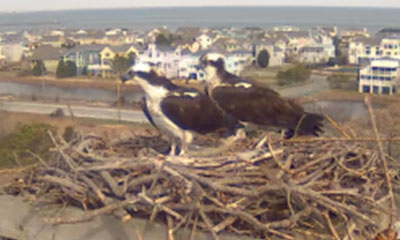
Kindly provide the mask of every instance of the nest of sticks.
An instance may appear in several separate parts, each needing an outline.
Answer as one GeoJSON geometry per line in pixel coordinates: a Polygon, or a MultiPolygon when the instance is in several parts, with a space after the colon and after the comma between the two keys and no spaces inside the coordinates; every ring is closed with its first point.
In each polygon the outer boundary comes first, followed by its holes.
{"type": "Polygon", "coordinates": [[[219,239],[219,233],[226,232],[266,239],[372,239],[388,225],[382,226],[384,217],[393,220],[396,207],[393,194],[398,190],[397,175],[398,164],[383,151],[383,147],[390,139],[381,139],[378,134],[371,139],[355,139],[348,136],[335,138],[305,138],[285,141],[271,136],[249,139],[222,153],[204,154],[200,156],[168,156],[160,154],[153,150],[150,143],[158,143],[157,138],[147,142],[149,148],[138,147],[137,141],[129,140],[112,142],[96,136],[82,136],[68,143],[50,133],[55,146],[55,160],[48,161],[38,158],[42,163],[32,174],[8,190],[38,199],[77,206],[86,210],[86,214],[79,218],[49,218],[44,220],[51,224],[74,223],[88,220],[101,214],[114,214],[126,222],[133,216],[147,217],[149,222],[158,221],[166,222],[171,240],[176,231],[184,228],[191,229],[193,235],[198,230],[210,232],[214,239],[219,239]]]}

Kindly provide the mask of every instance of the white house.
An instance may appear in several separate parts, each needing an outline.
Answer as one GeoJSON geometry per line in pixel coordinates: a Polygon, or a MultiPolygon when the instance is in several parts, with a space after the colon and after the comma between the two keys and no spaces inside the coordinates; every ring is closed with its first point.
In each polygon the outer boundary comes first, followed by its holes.
{"type": "Polygon", "coordinates": [[[3,43],[2,46],[1,51],[1,55],[3,55],[6,62],[18,62],[21,60],[24,53],[24,47],[22,43],[18,42],[9,42],[7,43],[3,43]]]}
{"type": "Polygon", "coordinates": [[[200,44],[200,49],[203,50],[209,49],[216,39],[216,34],[212,33],[203,33],[196,37],[195,40],[196,41],[200,44]]]}
{"type": "Polygon", "coordinates": [[[386,58],[382,58],[378,60],[372,60],[369,64],[364,67],[360,69],[359,76],[359,92],[366,93],[387,94],[391,95],[396,93],[396,88],[399,82],[400,76],[400,62],[398,59],[386,58]]]}
{"type": "Polygon", "coordinates": [[[369,60],[382,57],[383,56],[383,52],[381,50],[381,41],[383,41],[379,38],[369,38],[361,37],[353,40],[349,42],[348,55],[348,61],[350,64],[354,64],[358,65],[363,63],[364,62],[369,62],[369,60]]]}
{"type": "Polygon", "coordinates": [[[300,49],[298,59],[301,62],[311,64],[326,63],[330,60],[328,59],[335,57],[335,49],[334,45],[315,44],[310,46],[306,46],[300,49]]]}
{"type": "Polygon", "coordinates": [[[183,50],[182,53],[181,59],[179,65],[179,78],[182,79],[186,79],[201,80],[199,81],[205,80],[206,76],[206,74],[203,68],[200,64],[199,61],[201,56],[207,52],[208,51],[201,51],[193,53],[188,50],[183,50]]]}
{"type": "Polygon", "coordinates": [[[169,78],[174,78],[179,76],[179,65],[181,58],[181,53],[180,48],[176,48],[168,46],[157,45],[151,42],[144,51],[140,53],[138,57],[136,58],[136,62],[150,63],[154,64],[169,78]]]}
{"type": "Polygon", "coordinates": [[[245,67],[249,66],[252,62],[253,60],[253,56],[252,52],[243,50],[240,50],[231,52],[225,54],[226,58],[226,61],[225,66],[226,70],[234,74],[239,75],[243,71],[245,67]]]}

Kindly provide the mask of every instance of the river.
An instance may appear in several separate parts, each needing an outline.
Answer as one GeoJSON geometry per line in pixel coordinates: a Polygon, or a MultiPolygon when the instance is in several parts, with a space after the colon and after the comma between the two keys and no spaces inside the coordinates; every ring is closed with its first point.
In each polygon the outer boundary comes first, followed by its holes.
{"type": "MultiPolygon", "coordinates": [[[[117,97],[116,91],[109,90],[96,88],[81,88],[54,86],[45,86],[33,84],[18,83],[8,82],[0,82],[0,95],[11,95],[16,97],[20,97],[43,98],[53,100],[78,100],[98,102],[102,102],[111,103],[116,101],[117,97]]],[[[126,101],[131,102],[136,102],[140,100],[143,94],[138,92],[132,92],[122,91],[121,95],[123,96],[126,101]]]]}
{"type": "MultiPolygon", "coordinates": [[[[98,102],[103,102],[107,104],[111,104],[115,102],[117,98],[117,94],[116,91],[96,88],[79,88],[55,86],[45,86],[30,84],[6,82],[0,82],[0,95],[11,95],[16,97],[31,98],[43,98],[48,99],[53,102],[56,100],[66,100],[98,102]]],[[[362,116],[367,114],[367,110],[363,102],[351,101],[340,101],[321,101],[310,103],[304,105],[307,111],[326,114],[330,116],[338,122],[345,122],[362,116]]],[[[138,102],[144,93],[123,91],[121,94],[128,103],[138,102]]],[[[300,97],[296,95],[287,97],[300,97]]]]}

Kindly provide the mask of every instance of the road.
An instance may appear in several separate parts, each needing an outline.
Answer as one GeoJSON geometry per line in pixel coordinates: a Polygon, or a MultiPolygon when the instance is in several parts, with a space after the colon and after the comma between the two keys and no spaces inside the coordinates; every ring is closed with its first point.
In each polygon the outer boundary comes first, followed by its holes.
{"type": "MultiPolygon", "coordinates": [[[[0,101],[0,110],[14,112],[18,112],[42,114],[48,115],[58,109],[62,109],[66,116],[71,116],[67,105],[59,104],[53,104],[34,102],[18,102],[0,101]]],[[[328,84],[325,77],[313,75],[309,84],[286,88],[279,91],[283,96],[295,98],[316,93],[328,88],[328,84]]],[[[118,112],[116,108],[95,107],[72,105],[70,106],[75,117],[100,119],[109,120],[118,120],[118,112]]],[[[131,122],[145,122],[147,121],[141,111],[137,110],[129,110],[123,109],[121,112],[121,120],[131,122]]]]}
{"type": "MultiPolygon", "coordinates": [[[[67,105],[57,104],[53,104],[33,102],[4,102],[0,102],[0,110],[14,112],[33,113],[40,114],[44,114],[48,115],[53,112],[57,109],[62,109],[66,116],[70,116],[70,112],[67,105]]],[[[118,112],[116,108],[94,107],[83,106],[71,105],[71,109],[75,117],[88,118],[102,119],[109,120],[118,120],[118,112]]],[[[141,111],[135,110],[130,110],[123,109],[121,112],[121,121],[141,122],[145,122],[147,121],[141,111]]]]}
{"type": "Polygon", "coordinates": [[[313,94],[320,92],[320,91],[325,90],[329,88],[329,85],[327,81],[325,76],[313,75],[312,75],[310,79],[308,84],[285,88],[279,91],[281,95],[288,97],[296,98],[313,94]]]}

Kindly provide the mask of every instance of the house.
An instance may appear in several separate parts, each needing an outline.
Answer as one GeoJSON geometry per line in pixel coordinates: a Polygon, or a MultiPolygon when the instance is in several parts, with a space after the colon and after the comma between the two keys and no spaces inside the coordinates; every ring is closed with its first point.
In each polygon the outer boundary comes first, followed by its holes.
{"type": "Polygon", "coordinates": [[[330,60],[329,59],[335,56],[335,48],[327,48],[323,46],[306,46],[302,48],[301,48],[299,52],[298,61],[304,63],[309,64],[313,64],[326,63],[330,60]]]}
{"type": "Polygon", "coordinates": [[[144,51],[137,57],[136,62],[151,63],[157,65],[160,70],[169,78],[174,78],[179,76],[179,63],[181,59],[181,52],[180,48],[176,47],[157,45],[154,43],[150,43],[144,51]]]}
{"type": "Polygon", "coordinates": [[[380,49],[383,56],[387,57],[392,58],[400,59],[400,36],[396,35],[392,36],[391,36],[383,38],[381,42],[381,49],[380,49]]]}
{"type": "Polygon", "coordinates": [[[290,26],[277,26],[273,28],[273,31],[278,32],[293,32],[300,31],[300,29],[296,27],[290,26]]]}
{"type": "Polygon", "coordinates": [[[322,27],[317,27],[317,29],[319,29],[326,35],[332,38],[337,37],[338,33],[338,30],[336,26],[320,26],[322,27]]]}
{"type": "Polygon", "coordinates": [[[349,43],[354,40],[352,39],[359,38],[369,38],[370,36],[369,32],[368,32],[367,28],[362,28],[360,29],[346,29],[342,30],[341,35],[341,48],[345,49],[349,47],[349,43]]]}
{"type": "Polygon", "coordinates": [[[218,34],[212,33],[203,33],[199,35],[194,40],[200,44],[200,49],[203,50],[209,49],[216,39],[217,35],[218,34]]]}
{"type": "Polygon", "coordinates": [[[197,27],[180,27],[175,31],[175,35],[184,40],[189,40],[193,41],[196,37],[196,36],[200,35],[201,31],[202,31],[201,28],[197,27]]]}
{"type": "Polygon", "coordinates": [[[112,72],[111,63],[112,56],[111,51],[102,51],[107,47],[104,45],[82,45],[69,50],[63,55],[63,62],[69,61],[73,61],[76,65],[78,70],[78,74],[85,75],[106,77],[110,76],[112,72]]]}
{"type": "Polygon", "coordinates": [[[358,64],[363,64],[365,62],[369,62],[369,60],[382,57],[383,55],[383,51],[381,51],[381,45],[382,39],[374,37],[369,38],[363,37],[358,37],[349,42],[348,49],[348,62],[351,64],[360,65],[358,64]]]}
{"type": "Polygon", "coordinates": [[[2,46],[0,55],[4,56],[4,61],[7,62],[13,63],[18,62],[21,60],[24,54],[24,47],[22,43],[20,42],[4,42],[6,43],[2,43],[2,46]]]}
{"type": "Polygon", "coordinates": [[[388,94],[389,95],[396,93],[400,78],[400,62],[398,59],[386,58],[382,58],[378,60],[372,60],[370,63],[359,70],[359,92],[363,93],[388,94]]]}
{"type": "Polygon", "coordinates": [[[332,38],[324,34],[315,34],[313,37],[313,41],[309,44],[305,46],[300,49],[297,57],[298,61],[309,64],[313,64],[328,63],[329,59],[335,57],[335,46],[332,38]]]}
{"type": "Polygon", "coordinates": [[[200,46],[199,42],[196,41],[192,39],[176,39],[176,40],[172,42],[172,46],[179,48],[183,51],[184,50],[188,50],[192,52],[196,52],[200,50],[200,46]]]}
{"type": "Polygon", "coordinates": [[[225,38],[220,38],[214,42],[212,46],[215,47],[221,51],[231,52],[243,49],[243,43],[241,40],[237,39],[224,37],[225,38]]]}
{"type": "Polygon", "coordinates": [[[262,50],[266,50],[269,54],[270,57],[269,62],[269,66],[279,66],[285,63],[285,53],[283,49],[277,46],[276,45],[272,39],[268,39],[268,40],[259,41],[254,43],[253,46],[253,53],[254,59],[257,59],[258,55],[262,50]]]}
{"type": "Polygon", "coordinates": [[[367,28],[355,28],[353,29],[345,29],[341,31],[341,37],[344,38],[362,37],[366,37],[366,38],[370,37],[370,35],[367,28]]]}
{"type": "Polygon", "coordinates": [[[193,53],[192,52],[188,50],[184,50],[181,54],[181,59],[179,63],[179,73],[178,77],[181,79],[194,80],[204,81],[206,77],[206,74],[203,68],[204,67],[200,65],[200,60],[201,56],[202,56],[208,52],[209,51],[200,51],[193,53]]]}
{"type": "MultiPolygon", "coordinates": [[[[200,64],[200,58],[205,54],[209,52],[209,50],[200,51],[193,53],[187,50],[186,50],[181,53],[181,58],[179,62],[179,73],[178,77],[182,79],[190,79],[202,81],[206,79],[206,74],[203,68],[200,64]]],[[[250,51],[241,50],[239,51],[227,52],[223,53],[225,56],[225,67],[227,71],[232,73],[238,75],[248,66],[252,63],[253,59],[253,53],[250,51]]]]}
{"type": "Polygon", "coordinates": [[[49,45],[54,47],[57,48],[61,47],[64,43],[65,42],[63,37],[62,36],[54,35],[56,36],[45,35],[47,36],[42,36],[38,43],[40,45],[49,45]]]}
{"type": "Polygon", "coordinates": [[[30,59],[33,66],[39,61],[42,61],[48,73],[56,73],[56,70],[59,62],[64,54],[66,50],[62,48],[57,48],[50,45],[46,45],[38,47],[34,50],[32,55],[30,59]]]}
{"type": "Polygon", "coordinates": [[[236,75],[240,75],[241,72],[248,66],[252,64],[253,60],[253,53],[250,51],[243,50],[240,50],[236,51],[225,53],[226,60],[225,65],[226,70],[231,73],[236,75]]]}

